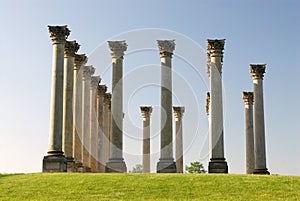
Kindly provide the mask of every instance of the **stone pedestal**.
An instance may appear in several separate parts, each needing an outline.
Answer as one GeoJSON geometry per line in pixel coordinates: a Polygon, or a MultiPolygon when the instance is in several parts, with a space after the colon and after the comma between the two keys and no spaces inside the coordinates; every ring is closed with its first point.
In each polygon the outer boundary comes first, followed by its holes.
{"type": "Polygon", "coordinates": [[[52,85],[51,100],[50,123],[50,127],[49,138],[50,136],[49,144],[49,148],[47,154],[43,160],[43,172],[63,172],[67,171],[67,163],[64,155],[62,149],[62,139],[63,107],[63,79],[64,57],[64,48],[66,39],[70,33],[69,29],[65,26],[48,26],[53,45],[52,85]]]}
{"type": "Polygon", "coordinates": [[[150,118],[152,111],[152,107],[150,106],[142,106],[140,107],[143,119],[143,170],[142,168],[143,173],[150,173],[150,118]]]}
{"type": "Polygon", "coordinates": [[[75,166],[73,155],[73,99],[73,83],[74,75],[73,77],[75,54],[78,51],[79,47],[78,43],[75,42],[77,41],[67,41],[65,45],[64,57],[64,77],[63,112],[63,129],[62,134],[63,138],[63,151],[67,160],[67,171],[70,172],[74,172],[74,164],[75,166]]]}
{"type": "Polygon", "coordinates": [[[265,71],[266,65],[267,64],[251,64],[250,67],[250,72],[251,72],[254,85],[254,142],[255,164],[255,168],[253,173],[256,174],[270,174],[266,166],[266,161],[265,140],[265,136],[264,117],[264,113],[263,90],[263,79],[265,71]]]}
{"type": "Polygon", "coordinates": [[[185,111],[185,109],[186,108],[177,106],[178,107],[173,107],[174,114],[175,118],[176,126],[176,136],[175,140],[176,142],[175,151],[176,165],[177,169],[177,173],[182,173],[184,172],[183,159],[183,134],[182,121],[183,115],[185,111]]]}
{"type": "Polygon", "coordinates": [[[161,149],[159,162],[157,164],[157,173],[176,173],[176,166],[173,155],[172,129],[172,58],[173,52],[175,48],[175,44],[174,40],[158,40],[158,47],[160,52],[161,64],[161,143],[161,149]]]}
{"type": "Polygon", "coordinates": [[[245,105],[245,113],[246,133],[246,173],[248,174],[252,174],[254,171],[254,143],[253,124],[253,92],[243,92],[242,95],[245,105]]]}
{"type": "Polygon", "coordinates": [[[208,173],[228,173],[228,167],[224,157],[224,141],[223,137],[224,133],[223,128],[223,115],[222,92],[222,69],[223,53],[225,41],[224,39],[222,40],[207,40],[207,46],[209,58],[209,63],[208,63],[210,79],[210,104],[209,125],[211,157],[208,168],[208,173]]]}
{"type": "Polygon", "coordinates": [[[126,165],[123,158],[123,79],[123,59],[124,53],[127,49],[127,45],[125,41],[108,41],[108,44],[111,51],[112,59],[112,101],[111,105],[112,115],[112,135],[110,151],[110,156],[109,160],[106,165],[106,172],[127,172],[126,165]]]}
{"type": "Polygon", "coordinates": [[[82,151],[83,153],[82,146],[82,94],[82,70],[80,70],[83,65],[87,63],[87,57],[83,54],[75,54],[74,76],[73,91],[73,155],[75,163],[75,171],[77,172],[81,172],[83,171],[82,160],[82,151]]]}

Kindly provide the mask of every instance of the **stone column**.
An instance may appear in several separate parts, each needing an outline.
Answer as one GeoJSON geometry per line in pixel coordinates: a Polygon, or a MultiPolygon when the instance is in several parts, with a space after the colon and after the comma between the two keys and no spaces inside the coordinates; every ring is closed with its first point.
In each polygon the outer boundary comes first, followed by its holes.
{"type": "Polygon", "coordinates": [[[96,116],[96,93],[97,85],[98,87],[101,80],[100,76],[93,76],[91,77],[90,94],[90,164],[91,172],[96,172],[97,170],[97,156],[98,136],[98,132],[97,130],[98,126],[98,122],[96,116]]]}
{"type": "Polygon", "coordinates": [[[78,50],[79,48],[79,44],[74,41],[67,41],[65,45],[64,54],[64,77],[63,112],[63,128],[62,133],[63,139],[62,137],[63,143],[63,151],[67,160],[67,171],[70,172],[74,172],[75,170],[75,164],[73,156],[73,78],[74,80],[73,72],[75,60],[75,54],[78,50]]]}
{"type": "Polygon", "coordinates": [[[82,140],[82,146],[83,154],[82,152],[83,162],[83,171],[86,172],[90,172],[90,139],[90,110],[90,89],[91,75],[93,75],[95,70],[94,67],[90,66],[84,66],[83,69],[82,90],[82,135],[83,133],[82,140]]]}
{"type": "Polygon", "coordinates": [[[97,109],[98,127],[98,135],[97,158],[97,172],[105,173],[105,165],[107,161],[104,162],[102,156],[102,151],[104,136],[104,127],[103,123],[104,119],[104,99],[105,93],[107,90],[107,86],[103,85],[98,85],[97,90],[97,109]]]}
{"type": "Polygon", "coordinates": [[[176,173],[176,164],[174,161],[173,153],[172,132],[172,58],[173,52],[175,48],[175,40],[158,40],[158,47],[160,52],[161,64],[161,137],[161,149],[159,162],[157,164],[157,173],[176,173]]]}
{"type": "Polygon", "coordinates": [[[103,118],[104,116],[103,123],[103,134],[102,138],[101,155],[101,164],[104,165],[104,173],[105,171],[105,167],[107,162],[108,162],[110,154],[110,138],[109,129],[111,126],[110,122],[109,121],[109,115],[110,117],[109,110],[111,109],[109,109],[111,102],[111,93],[105,93],[103,103],[103,118]]]}
{"type": "Polygon", "coordinates": [[[140,107],[143,119],[143,169],[143,173],[150,173],[150,118],[152,111],[152,107],[150,106],[142,106],[140,107]]]}
{"type": "Polygon", "coordinates": [[[108,41],[108,44],[111,51],[112,59],[112,101],[111,105],[112,113],[112,143],[110,149],[110,157],[108,162],[106,165],[106,172],[127,172],[126,165],[123,158],[123,79],[123,59],[124,53],[127,49],[127,45],[125,41],[108,41]]]}
{"type": "Polygon", "coordinates": [[[253,125],[253,92],[243,92],[242,95],[245,105],[245,113],[246,133],[246,173],[249,174],[253,174],[254,168],[254,144],[253,125]]]}
{"type": "Polygon", "coordinates": [[[255,168],[253,173],[256,174],[270,174],[266,166],[266,160],[265,141],[265,137],[264,116],[264,112],[263,89],[263,79],[265,71],[266,65],[267,64],[250,64],[250,72],[251,72],[254,85],[254,141],[255,163],[255,168]]]}
{"type": "Polygon", "coordinates": [[[181,107],[177,106],[179,107],[173,107],[174,114],[175,118],[176,126],[176,144],[175,155],[176,161],[177,173],[182,173],[184,172],[183,159],[183,135],[182,120],[183,114],[185,111],[185,107],[181,107]]]}
{"type": "Polygon", "coordinates": [[[225,39],[220,40],[207,40],[207,44],[208,54],[210,58],[209,66],[210,84],[210,104],[209,125],[209,129],[211,142],[211,157],[208,168],[208,173],[228,173],[228,167],[224,157],[223,123],[223,115],[222,92],[222,70],[223,54],[225,39]]]}
{"type": "Polygon", "coordinates": [[[73,155],[75,163],[75,171],[77,172],[81,172],[83,171],[82,160],[82,151],[83,153],[82,146],[82,94],[82,70],[80,70],[83,65],[87,63],[87,57],[83,54],[76,54],[75,57],[74,73],[73,94],[73,155]]]}
{"type": "Polygon", "coordinates": [[[62,140],[63,108],[63,79],[64,57],[64,47],[66,42],[66,38],[70,35],[70,30],[65,26],[48,26],[50,34],[53,44],[52,79],[51,105],[50,118],[50,130],[49,134],[50,138],[49,143],[49,148],[47,154],[43,159],[43,172],[63,172],[67,171],[67,161],[62,150],[62,140]]]}

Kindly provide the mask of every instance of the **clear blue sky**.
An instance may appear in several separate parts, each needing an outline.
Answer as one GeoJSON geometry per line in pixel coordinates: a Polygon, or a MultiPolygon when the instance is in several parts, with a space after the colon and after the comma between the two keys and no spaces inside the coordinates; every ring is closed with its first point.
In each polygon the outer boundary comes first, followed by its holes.
{"type": "MultiPolygon", "coordinates": [[[[299,78],[300,40],[300,3],[296,0],[262,1],[257,0],[175,1],[167,0],[139,1],[135,0],[121,1],[98,1],[94,0],[76,1],[1,0],[0,15],[1,28],[0,45],[1,64],[0,83],[1,98],[0,105],[0,172],[40,172],[42,167],[42,158],[47,153],[48,142],[51,79],[52,45],[46,25],[67,24],[71,31],[70,40],[76,39],[81,45],[80,52],[91,56],[91,61],[99,70],[102,61],[109,59],[108,51],[103,55],[99,55],[94,50],[109,39],[121,34],[120,39],[128,40],[129,50],[133,45],[135,39],[123,33],[138,29],[153,28],[164,29],[157,32],[157,40],[169,36],[179,41],[181,37],[176,32],[184,35],[200,46],[205,49],[206,38],[226,38],[223,70],[225,130],[225,155],[231,173],[245,173],[245,145],[244,106],[241,96],[242,90],[252,90],[253,86],[249,69],[249,63],[267,63],[267,68],[264,81],[266,137],[267,147],[267,166],[271,173],[290,175],[300,175],[300,137],[299,133],[300,129],[300,92],[297,88],[300,84],[299,78]],[[172,35],[164,34],[167,30],[174,31],[172,35]]],[[[173,65],[180,78],[174,78],[174,91],[179,101],[173,101],[177,104],[186,103],[186,114],[184,118],[185,150],[185,164],[199,159],[206,167],[208,162],[207,121],[205,111],[205,93],[207,89],[204,73],[197,77],[190,66],[176,55],[173,61],[173,65]],[[192,104],[184,102],[189,95],[184,93],[184,85],[179,85],[181,78],[191,89],[192,104]],[[196,110],[191,105],[197,105],[196,110]]],[[[124,140],[125,159],[129,170],[134,165],[141,162],[141,143],[140,143],[142,120],[138,105],[143,104],[159,105],[159,87],[143,87],[133,94],[129,102],[124,103],[126,110],[125,127],[130,134],[124,140]]],[[[124,72],[129,81],[124,83],[125,90],[129,90],[129,84],[134,84],[130,76],[144,65],[152,65],[153,79],[159,79],[159,57],[157,51],[130,53],[124,59],[124,72]]],[[[158,127],[158,109],[152,116],[153,123],[152,136],[156,134],[158,127]]],[[[198,55],[193,49],[180,49],[180,41],[176,50],[186,55],[198,55]]],[[[157,152],[159,147],[158,138],[153,136],[152,152],[157,152]]],[[[149,31],[145,31],[145,38],[137,33],[144,41],[151,40],[155,48],[155,38],[148,37],[149,31]]],[[[110,71],[102,74],[104,83],[110,82],[110,71]]],[[[152,171],[156,171],[157,153],[153,153],[152,171]]],[[[199,60],[205,63],[204,51],[199,51],[199,60]]],[[[200,72],[205,72],[204,66],[196,66],[200,72]]]]}

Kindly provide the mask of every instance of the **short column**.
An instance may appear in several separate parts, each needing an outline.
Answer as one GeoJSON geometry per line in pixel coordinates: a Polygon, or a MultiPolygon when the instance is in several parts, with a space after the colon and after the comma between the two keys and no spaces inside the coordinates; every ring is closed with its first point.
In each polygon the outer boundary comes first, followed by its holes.
{"type": "Polygon", "coordinates": [[[161,140],[160,151],[160,158],[157,164],[157,173],[176,173],[176,164],[174,160],[173,153],[172,130],[172,58],[173,52],[175,48],[175,40],[159,40],[157,41],[160,54],[161,62],[161,125],[161,129],[160,136],[161,140]]]}
{"type": "Polygon", "coordinates": [[[107,86],[103,85],[98,85],[97,90],[97,110],[98,128],[98,135],[97,158],[97,172],[105,173],[105,165],[107,161],[103,162],[102,155],[102,150],[104,135],[104,128],[103,124],[104,118],[104,99],[105,93],[107,90],[107,86]]]}
{"type": "Polygon", "coordinates": [[[81,172],[83,171],[82,158],[82,126],[82,70],[80,70],[83,65],[87,63],[87,56],[84,54],[76,54],[75,57],[74,73],[73,94],[73,155],[75,163],[75,171],[77,172],[81,172]]]}
{"type": "Polygon", "coordinates": [[[224,142],[223,135],[224,137],[223,120],[223,115],[222,92],[222,70],[223,54],[225,39],[220,40],[207,40],[207,46],[209,58],[210,63],[208,63],[210,79],[210,104],[209,125],[210,141],[211,157],[208,168],[208,173],[228,173],[228,167],[224,157],[224,142]]]}
{"type": "Polygon", "coordinates": [[[245,92],[245,91],[242,93],[242,97],[244,101],[245,105],[245,113],[246,141],[246,173],[249,174],[253,174],[254,168],[254,144],[253,125],[253,92],[245,92]]]}
{"type": "Polygon", "coordinates": [[[63,129],[62,133],[63,139],[63,151],[67,160],[67,171],[70,172],[74,172],[75,170],[75,164],[73,156],[73,83],[74,75],[73,77],[74,71],[74,66],[75,54],[78,50],[79,48],[79,44],[74,41],[67,41],[65,45],[64,58],[64,84],[63,107],[63,129]]]}
{"type": "Polygon", "coordinates": [[[83,155],[83,172],[90,172],[90,125],[90,89],[91,75],[93,75],[95,70],[94,67],[90,66],[84,66],[83,69],[82,91],[82,135],[83,133],[82,140],[83,138],[82,144],[82,148],[83,152],[82,157],[83,155]]]}
{"type": "Polygon", "coordinates": [[[143,173],[150,173],[150,118],[152,111],[152,107],[150,106],[142,106],[140,107],[143,119],[143,167],[142,169],[143,173]]]}
{"type": "Polygon", "coordinates": [[[185,107],[181,106],[180,106],[173,107],[176,125],[176,136],[175,140],[176,142],[175,151],[176,165],[177,169],[177,173],[182,173],[184,172],[183,167],[183,132],[182,121],[183,115],[185,111],[185,107]]]}
{"type": "Polygon", "coordinates": [[[250,72],[252,75],[253,82],[254,86],[254,142],[255,164],[255,168],[253,173],[256,174],[270,174],[266,166],[266,160],[265,141],[265,137],[264,116],[264,112],[263,89],[263,79],[265,71],[266,65],[267,64],[250,64],[250,72]]]}
{"type": "Polygon", "coordinates": [[[127,45],[125,41],[108,41],[108,44],[111,51],[112,59],[112,101],[111,105],[112,113],[112,135],[110,151],[110,157],[108,162],[106,165],[106,172],[127,172],[127,168],[123,158],[123,59],[124,53],[127,49],[127,45]]]}
{"type": "Polygon", "coordinates": [[[98,126],[98,122],[96,116],[96,93],[97,85],[98,87],[101,80],[100,76],[93,76],[91,77],[90,96],[90,164],[91,172],[96,172],[97,170],[97,154],[98,138],[98,134],[97,130],[98,126]]]}
{"type": "Polygon", "coordinates": [[[64,48],[66,40],[70,33],[70,30],[65,26],[48,26],[53,47],[52,75],[52,85],[51,100],[50,123],[50,127],[49,138],[50,136],[49,144],[49,148],[47,154],[43,159],[43,172],[63,172],[67,171],[67,161],[62,150],[62,135],[63,113],[63,80],[64,58],[64,48]]]}

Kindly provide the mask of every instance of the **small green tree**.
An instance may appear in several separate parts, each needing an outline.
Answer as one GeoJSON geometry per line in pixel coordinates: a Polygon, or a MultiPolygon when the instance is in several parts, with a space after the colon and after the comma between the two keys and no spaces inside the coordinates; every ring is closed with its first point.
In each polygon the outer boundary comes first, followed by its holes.
{"type": "Polygon", "coordinates": [[[129,173],[142,173],[142,165],[140,164],[138,164],[134,167],[133,167],[132,171],[129,171],[129,173]]]}
{"type": "Polygon", "coordinates": [[[198,161],[194,161],[196,162],[191,162],[189,167],[187,164],[185,168],[187,173],[191,173],[196,174],[206,173],[206,170],[204,168],[203,164],[202,164],[198,161]]]}

